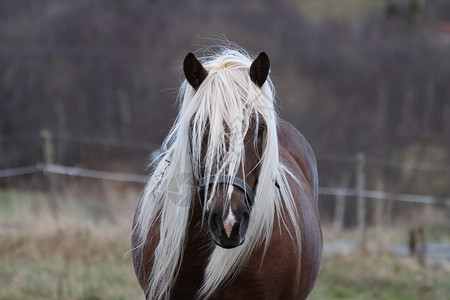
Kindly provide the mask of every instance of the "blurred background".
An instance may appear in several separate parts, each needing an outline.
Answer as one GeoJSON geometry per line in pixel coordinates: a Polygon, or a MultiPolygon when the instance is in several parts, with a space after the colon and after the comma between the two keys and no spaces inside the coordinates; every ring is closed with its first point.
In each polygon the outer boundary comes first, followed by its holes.
{"type": "Polygon", "coordinates": [[[449,299],[450,283],[450,2],[443,0],[283,0],[279,1],[195,0],[150,0],[144,1],[78,0],[74,1],[2,0],[0,4],[0,270],[0,299],[139,299],[142,293],[134,276],[129,250],[132,217],[149,171],[146,167],[171,127],[177,114],[176,91],[183,79],[179,66],[187,52],[205,48],[228,39],[254,54],[266,50],[271,60],[271,75],[276,88],[279,115],[299,129],[312,145],[318,161],[320,184],[320,209],[325,241],[323,269],[311,299],[449,299]]]}

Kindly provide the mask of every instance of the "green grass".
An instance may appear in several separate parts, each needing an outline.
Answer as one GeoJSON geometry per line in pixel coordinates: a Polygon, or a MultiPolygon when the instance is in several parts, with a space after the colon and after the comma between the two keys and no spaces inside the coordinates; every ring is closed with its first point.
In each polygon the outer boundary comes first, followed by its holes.
{"type": "Polygon", "coordinates": [[[362,300],[377,299],[392,300],[396,299],[415,300],[419,300],[450,299],[450,281],[449,270],[436,270],[431,267],[420,267],[414,260],[393,258],[391,255],[373,255],[363,256],[358,254],[350,256],[338,256],[326,257],[323,262],[321,273],[318,282],[309,299],[347,299],[362,300]]]}
{"type": "MultiPolygon", "coordinates": [[[[98,196],[84,197],[65,196],[60,198],[61,203],[58,221],[54,220],[46,205],[47,195],[38,193],[0,189],[0,299],[21,299],[142,299],[142,293],[135,276],[130,255],[124,255],[130,248],[130,231],[133,210],[139,197],[138,192],[131,195],[118,195],[119,201],[99,201],[98,196]]],[[[430,266],[422,268],[415,260],[394,258],[384,252],[379,252],[383,254],[360,255],[356,253],[346,256],[325,256],[320,277],[310,299],[384,299],[388,300],[393,299],[450,299],[450,262],[438,269],[430,266]]],[[[337,234],[325,229],[325,239],[338,238],[353,238],[356,232],[346,232],[337,234]]],[[[438,232],[435,238],[448,240],[448,235],[438,232]]],[[[402,236],[395,232],[391,240],[395,240],[402,236]]],[[[377,235],[372,232],[369,238],[374,239],[377,235]]]]}

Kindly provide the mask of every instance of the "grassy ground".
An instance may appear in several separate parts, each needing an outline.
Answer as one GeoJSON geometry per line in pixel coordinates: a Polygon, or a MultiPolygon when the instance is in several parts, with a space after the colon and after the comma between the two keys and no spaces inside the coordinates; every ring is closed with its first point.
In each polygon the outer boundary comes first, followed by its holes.
{"type": "MultiPolygon", "coordinates": [[[[130,241],[129,237],[132,215],[138,194],[131,194],[123,198],[123,202],[102,203],[66,196],[58,199],[61,203],[57,222],[46,207],[46,195],[37,193],[6,190],[0,191],[0,299],[143,299],[135,277],[130,256],[125,254],[129,249],[130,241]]],[[[450,268],[421,267],[412,259],[396,259],[386,253],[365,255],[354,254],[350,255],[325,256],[321,275],[310,299],[449,299],[450,291],[450,268]]]]}
{"type": "Polygon", "coordinates": [[[345,256],[337,256],[325,258],[319,279],[310,299],[349,299],[360,300],[379,299],[392,300],[396,299],[412,300],[416,299],[419,300],[450,299],[450,274],[448,270],[434,270],[430,267],[421,268],[414,260],[406,259],[395,259],[389,255],[377,255],[363,256],[359,255],[345,256]]]}
{"type": "Polygon", "coordinates": [[[45,207],[46,200],[43,195],[8,191],[0,191],[0,287],[0,299],[132,299],[141,299],[141,290],[136,280],[130,255],[125,255],[130,247],[131,212],[114,214],[114,219],[93,211],[105,209],[104,204],[96,204],[94,210],[92,202],[86,201],[75,202],[69,199],[64,199],[57,222],[45,207]]]}

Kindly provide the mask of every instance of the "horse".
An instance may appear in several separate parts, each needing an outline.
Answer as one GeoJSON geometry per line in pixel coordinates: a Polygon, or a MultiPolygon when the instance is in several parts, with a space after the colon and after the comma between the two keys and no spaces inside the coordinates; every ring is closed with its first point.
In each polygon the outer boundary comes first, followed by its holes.
{"type": "Polygon", "coordinates": [[[162,154],[147,183],[135,213],[132,234],[132,255],[136,275],[147,299],[305,299],[314,287],[320,271],[322,256],[322,234],[318,209],[318,176],[316,162],[312,148],[303,136],[292,125],[278,117],[275,108],[275,91],[269,75],[270,63],[267,53],[261,52],[254,60],[243,49],[224,48],[198,60],[193,53],[188,53],[183,62],[184,79],[179,91],[179,113],[162,147],[162,154]]]}

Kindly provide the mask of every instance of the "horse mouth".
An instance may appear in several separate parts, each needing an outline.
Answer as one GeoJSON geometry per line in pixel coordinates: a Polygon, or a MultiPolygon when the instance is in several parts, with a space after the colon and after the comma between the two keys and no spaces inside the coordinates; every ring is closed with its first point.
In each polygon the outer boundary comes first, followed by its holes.
{"type": "Polygon", "coordinates": [[[213,240],[216,245],[222,248],[227,249],[232,249],[237,247],[241,245],[245,242],[245,237],[236,242],[237,241],[221,238],[217,239],[213,234],[213,240]]]}

